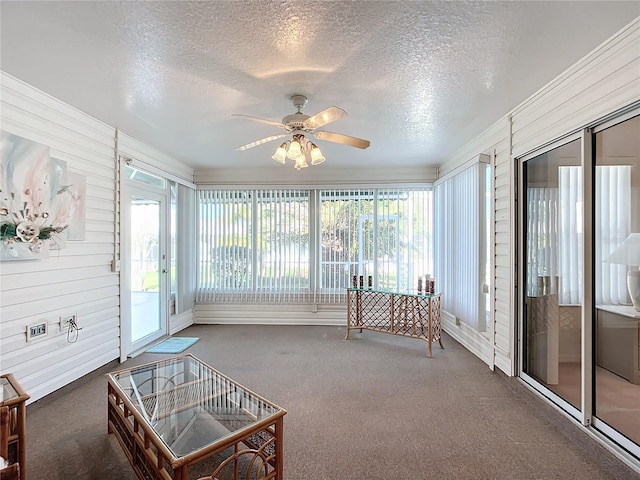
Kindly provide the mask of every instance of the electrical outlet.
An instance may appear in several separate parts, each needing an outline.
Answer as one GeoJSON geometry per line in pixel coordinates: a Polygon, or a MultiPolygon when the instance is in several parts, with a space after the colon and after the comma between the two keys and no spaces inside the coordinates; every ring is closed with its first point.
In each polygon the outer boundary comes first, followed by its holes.
{"type": "Polygon", "coordinates": [[[38,324],[27,326],[26,331],[27,341],[33,340],[34,338],[46,336],[48,331],[47,326],[47,322],[43,322],[38,324]]]}
{"type": "Polygon", "coordinates": [[[77,314],[73,314],[59,317],[59,322],[60,330],[63,331],[67,331],[72,320],[77,326],[77,314]]]}

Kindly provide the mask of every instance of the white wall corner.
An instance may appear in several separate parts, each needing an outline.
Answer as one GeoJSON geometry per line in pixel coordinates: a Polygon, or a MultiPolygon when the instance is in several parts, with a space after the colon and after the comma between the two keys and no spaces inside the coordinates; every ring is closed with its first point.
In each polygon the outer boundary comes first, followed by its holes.
{"type": "Polygon", "coordinates": [[[488,339],[479,332],[470,327],[464,323],[456,324],[456,319],[455,315],[443,310],[441,314],[443,328],[445,332],[459,343],[466,348],[489,366],[493,365],[494,350],[488,339]]]}

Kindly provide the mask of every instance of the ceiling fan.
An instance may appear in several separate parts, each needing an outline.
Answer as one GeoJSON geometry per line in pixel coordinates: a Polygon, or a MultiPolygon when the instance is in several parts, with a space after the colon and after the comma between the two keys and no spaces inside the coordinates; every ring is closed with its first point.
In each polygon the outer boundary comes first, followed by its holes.
{"type": "Polygon", "coordinates": [[[278,127],[288,132],[263,138],[236,148],[240,151],[249,149],[262,144],[292,135],[292,140],[284,142],[276,151],[272,157],[276,161],[284,164],[287,158],[294,160],[296,169],[307,167],[307,159],[311,158],[311,164],[315,165],[323,162],[325,158],[319,148],[304,136],[309,135],[318,139],[363,149],[370,147],[370,141],[341,134],[317,129],[348,115],[342,108],[332,106],[312,116],[301,113],[301,109],[307,104],[307,96],[297,94],[289,97],[298,112],[285,116],[280,122],[239,114],[232,115],[278,127]]]}

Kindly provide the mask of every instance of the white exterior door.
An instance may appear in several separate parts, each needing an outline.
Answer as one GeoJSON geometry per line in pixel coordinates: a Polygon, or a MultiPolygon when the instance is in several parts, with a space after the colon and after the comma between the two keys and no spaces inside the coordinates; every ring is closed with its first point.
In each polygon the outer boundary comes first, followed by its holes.
{"type": "Polygon", "coordinates": [[[157,339],[167,334],[168,328],[168,293],[169,289],[167,247],[168,208],[167,194],[153,188],[126,182],[122,198],[122,220],[121,243],[123,251],[121,302],[122,307],[121,314],[122,321],[121,336],[121,361],[157,339]]]}

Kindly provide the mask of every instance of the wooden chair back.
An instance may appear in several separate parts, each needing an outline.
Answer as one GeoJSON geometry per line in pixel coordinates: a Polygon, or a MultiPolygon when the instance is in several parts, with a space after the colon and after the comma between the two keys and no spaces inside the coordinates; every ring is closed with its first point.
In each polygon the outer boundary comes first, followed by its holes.
{"type": "Polygon", "coordinates": [[[20,469],[18,463],[15,463],[3,469],[0,469],[0,480],[20,480],[20,469]]]}
{"type": "MultiPolygon", "coordinates": [[[[8,462],[8,447],[10,431],[10,419],[9,408],[6,406],[0,406],[0,456],[8,462]]],[[[5,468],[0,469],[0,480],[20,480],[20,468],[19,463],[15,463],[5,468]]]]}
{"type": "Polygon", "coordinates": [[[8,460],[8,450],[9,428],[9,410],[7,406],[1,406],[0,409],[0,456],[7,460],[8,460]]]}

